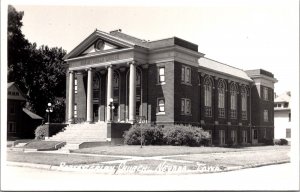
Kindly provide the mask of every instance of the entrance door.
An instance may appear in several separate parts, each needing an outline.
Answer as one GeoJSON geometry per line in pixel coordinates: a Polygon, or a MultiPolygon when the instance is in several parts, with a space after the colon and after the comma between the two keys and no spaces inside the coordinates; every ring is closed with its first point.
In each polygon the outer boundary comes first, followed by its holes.
{"type": "Polygon", "coordinates": [[[99,120],[99,115],[98,110],[99,104],[93,104],[93,115],[94,119],[93,117],[95,123],[96,122],[99,120]]]}
{"type": "Polygon", "coordinates": [[[258,133],[257,129],[252,129],[252,144],[257,144],[258,142],[258,133]]]}

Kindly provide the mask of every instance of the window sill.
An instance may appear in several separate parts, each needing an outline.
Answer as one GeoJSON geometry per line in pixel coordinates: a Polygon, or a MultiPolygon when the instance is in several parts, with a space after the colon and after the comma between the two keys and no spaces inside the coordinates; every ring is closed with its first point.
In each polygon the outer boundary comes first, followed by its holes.
{"type": "Polygon", "coordinates": [[[167,83],[165,82],[160,82],[162,83],[158,83],[155,85],[165,85],[167,83]]]}
{"type": "Polygon", "coordinates": [[[193,86],[192,85],[191,83],[181,82],[181,84],[189,86],[193,86]]]}
{"type": "Polygon", "coordinates": [[[192,116],[192,114],[181,114],[179,115],[186,116],[192,116]]]}
{"type": "Polygon", "coordinates": [[[157,116],[164,115],[165,115],[165,112],[160,112],[156,113],[157,116]]]}

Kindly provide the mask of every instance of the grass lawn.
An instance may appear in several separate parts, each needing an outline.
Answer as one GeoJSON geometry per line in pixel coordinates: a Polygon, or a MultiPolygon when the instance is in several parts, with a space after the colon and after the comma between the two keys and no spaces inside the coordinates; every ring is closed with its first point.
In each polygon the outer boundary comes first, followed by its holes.
{"type": "Polygon", "coordinates": [[[220,154],[193,154],[186,156],[179,156],[168,158],[165,159],[170,159],[183,160],[190,161],[207,164],[212,166],[221,165],[225,167],[232,166],[242,166],[255,164],[268,163],[282,161],[289,161],[290,159],[289,154],[288,156],[289,150],[275,149],[276,150],[256,151],[244,151],[236,152],[232,153],[232,152],[220,154]]]}
{"type": "Polygon", "coordinates": [[[176,146],[144,146],[141,149],[140,146],[126,145],[122,146],[104,146],[80,149],[72,151],[77,153],[98,154],[116,155],[139,156],[147,157],[150,156],[160,156],[171,155],[194,154],[203,154],[208,153],[227,152],[250,151],[273,150],[283,149],[290,150],[290,146],[261,146],[237,148],[212,147],[198,147],[176,146]]]}
{"type": "Polygon", "coordinates": [[[43,150],[47,150],[54,149],[55,145],[60,144],[58,143],[62,143],[58,141],[32,141],[28,143],[23,147],[25,148],[36,149],[43,150]]]}
{"type": "Polygon", "coordinates": [[[126,158],[106,157],[87,156],[83,155],[65,154],[41,153],[37,152],[28,152],[26,153],[22,152],[8,151],[7,154],[7,159],[8,161],[19,162],[32,163],[39,164],[56,165],[60,165],[61,162],[65,162],[67,164],[85,164],[98,163],[108,161],[125,159],[126,158]]]}

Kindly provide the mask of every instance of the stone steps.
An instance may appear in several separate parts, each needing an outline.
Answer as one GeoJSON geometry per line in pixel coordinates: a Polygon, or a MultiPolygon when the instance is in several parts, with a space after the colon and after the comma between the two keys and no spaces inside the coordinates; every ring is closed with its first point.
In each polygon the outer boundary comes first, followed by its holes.
{"type": "MultiPolygon", "coordinates": [[[[85,142],[101,142],[106,141],[107,129],[107,125],[104,123],[98,123],[92,124],[84,123],[82,124],[72,124],[66,127],[64,130],[49,138],[46,140],[53,141],[63,141],[67,142],[66,147],[63,149],[66,149],[71,146],[67,144],[78,144],[85,142]]],[[[73,146],[75,146],[75,145],[71,145],[73,146]]]]}

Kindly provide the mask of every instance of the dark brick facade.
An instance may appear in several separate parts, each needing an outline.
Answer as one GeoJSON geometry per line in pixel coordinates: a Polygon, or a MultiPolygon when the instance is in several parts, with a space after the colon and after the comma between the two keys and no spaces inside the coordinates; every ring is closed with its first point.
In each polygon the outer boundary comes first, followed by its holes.
{"type": "MultiPolygon", "coordinates": [[[[246,133],[246,143],[253,143],[253,128],[258,130],[258,142],[262,142],[266,139],[272,139],[274,134],[274,125],[273,118],[274,114],[273,105],[273,85],[276,81],[271,73],[264,70],[257,70],[245,71],[214,61],[213,65],[218,67],[209,66],[202,67],[198,59],[203,58],[204,54],[198,52],[198,46],[194,44],[175,37],[151,42],[147,42],[134,38],[134,43],[139,46],[134,46],[134,53],[127,54],[136,61],[136,69],[141,75],[141,86],[137,88],[137,116],[143,116],[149,123],[166,125],[175,124],[191,124],[199,126],[212,132],[212,143],[216,145],[220,145],[220,130],[223,130],[225,134],[225,144],[230,142],[232,131],[236,131],[236,136],[237,144],[243,144],[243,133],[246,133]],[[205,105],[204,82],[205,78],[210,78],[212,82],[211,116],[205,116],[205,105]],[[219,108],[218,85],[220,81],[224,81],[225,84],[224,117],[219,117],[219,108]],[[236,118],[231,118],[230,111],[231,103],[230,88],[231,84],[235,84],[237,88],[237,97],[236,118]],[[189,114],[181,114],[181,99],[188,99],[191,103],[191,109],[189,114]],[[182,70],[184,66],[189,68],[191,77],[189,83],[181,82],[182,70]],[[242,100],[241,89],[243,86],[246,90],[246,118],[244,119],[242,115],[242,100]],[[165,82],[160,84],[159,79],[159,67],[165,67],[165,82]],[[164,107],[165,113],[158,113],[158,99],[164,98],[165,102],[164,107]],[[270,98],[267,101],[261,98],[264,86],[267,86],[270,98]],[[268,110],[268,122],[264,122],[264,110],[268,110]]],[[[119,74],[119,81],[118,98],[117,111],[113,112],[118,116],[113,120],[124,124],[128,120],[129,70],[129,65],[120,60],[120,64],[113,64],[113,71],[119,74]]],[[[69,70],[77,71],[75,76],[77,80],[77,92],[75,95],[75,103],[77,106],[77,118],[86,120],[87,80],[87,73],[84,66],[80,66],[76,63],[77,68],[73,69],[71,64],[69,70]]],[[[94,76],[97,74],[100,78],[100,90],[98,108],[93,112],[98,114],[98,118],[93,121],[106,121],[107,106],[106,95],[107,75],[105,64],[101,65],[97,64],[94,68],[94,76]]],[[[134,37],[127,36],[118,31],[114,31],[109,37],[113,39],[115,35],[120,38],[131,37],[126,41],[131,41],[134,37]]],[[[81,50],[75,50],[70,53],[69,58],[73,58],[81,55],[73,55],[81,50]]],[[[69,79],[67,73],[67,99],[68,97],[68,83],[69,79]]],[[[97,36],[97,31],[91,35],[97,36]]],[[[68,102],[65,107],[68,109],[68,102]]],[[[116,54],[116,59],[120,56],[116,54]]]]}

